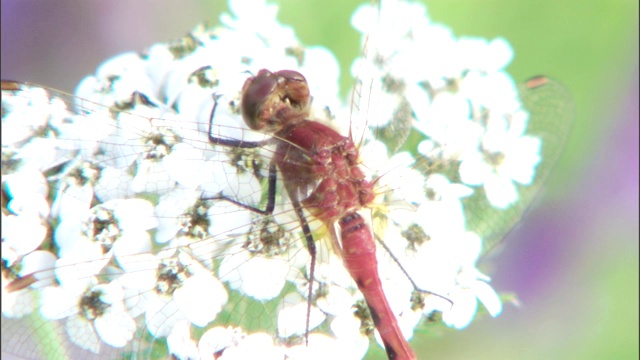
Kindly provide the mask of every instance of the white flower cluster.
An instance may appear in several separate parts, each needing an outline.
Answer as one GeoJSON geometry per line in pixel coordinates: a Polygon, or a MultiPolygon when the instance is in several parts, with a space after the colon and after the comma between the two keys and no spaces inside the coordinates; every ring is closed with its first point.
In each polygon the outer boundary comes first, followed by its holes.
{"type": "MultiPolygon", "coordinates": [[[[244,80],[262,68],[299,70],[307,79],[313,99],[311,118],[338,128],[351,118],[352,136],[361,147],[362,167],[375,183],[378,195],[372,207],[371,227],[384,246],[378,246],[379,266],[385,294],[407,338],[411,338],[414,328],[438,310],[445,324],[462,329],[472,322],[479,298],[493,317],[501,312],[501,301],[476,266],[483,240],[466,225],[464,201],[482,188],[489,204],[504,209],[519,200],[515,184],[531,184],[540,158],[541,139],[526,135],[528,115],[519,102],[516,87],[504,70],[513,55],[505,40],[456,39],[447,28],[430,22],[422,5],[401,2],[359,7],[352,22],[366,37],[366,50],[353,66],[359,78],[351,109],[339,99],[337,60],[325,48],[301,46],[292,30],[276,22],[277,7],[258,1],[230,1],[234,16],[222,15],[223,27],[198,27],[180,41],[152,46],[143,54],[125,54],[108,61],[80,84],[74,97],[28,85],[2,92],[2,112],[3,211],[2,215],[3,317],[18,318],[38,310],[44,319],[61,321],[72,343],[95,353],[137,351],[150,357],[143,328],[178,358],[283,358],[362,358],[368,349],[372,328],[362,296],[329,243],[327,230],[312,221],[314,239],[319,242],[314,279],[309,279],[310,259],[298,221],[278,175],[275,209],[270,217],[252,210],[267,204],[268,169],[274,149],[267,134],[251,131],[243,122],[238,108],[244,80]],[[397,152],[411,133],[422,133],[418,160],[408,152],[397,152]],[[265,143],[257,148],[230,147],[212,143],[209,138],[265,143]],[[310,309],[306,301],[310,285],[314,289],[310,309]]],[[[45,343],[44,352],[58,345],[45,343]]]]}

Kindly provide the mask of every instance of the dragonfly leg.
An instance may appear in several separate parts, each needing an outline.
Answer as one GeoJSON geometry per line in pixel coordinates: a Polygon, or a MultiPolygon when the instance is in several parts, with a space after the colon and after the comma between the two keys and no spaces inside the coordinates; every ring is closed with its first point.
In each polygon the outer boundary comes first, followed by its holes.
{"type": "Polygon", "coordinates": [[[434,292],[422,289],[419,287],[417,285],[388,246],[376,235],[375,238],[377,242],[381,245],[390,256],[413,286],[414,290],[418,292],[433,295],[442,299],[450,303],[451,306],[453,306],[452,300],[443,295],[435,293],[434,292]]]}
{"type": "Polygon", "coordinates": [[[217,105],[217,100],[220,96],[213,94],[213,98],[214,104],[212,108],[210,116],[209,125],[208,137],[210,142],[218,145],[236,148],[241,148],[245,149],[254,148],[260,147],[270,142],[270,140],[260,141],[246,141],[235,139],[221,138],[213,136],[212,132],[213,128],[213,123],[215,112],[217,105]]]}
{"type": "Polygon", "coordinates": [[[309,283],[309,289],[307,303],[307,309],[306,330],[305,337],[306,345],[308,345],[308,336],[309,332],[311,308],[313,287],[316,259],[316,248],[311,231],[303,211],[302,206],[297,198],[292,197],[292,202],[301,225],[310,256],[309,283]]]}
{"type": "Polygon", "coordinates": [[[264,210],[259,208],[248,205],[222,194],[214,197],[205,198],[201,198],[201,200],[208,201],[219,200],[223,200],[234,204],[238,206],[253,212],[263,215],[272,215],[275,205],[276,188],[277,172],[276,167],[274,163],[272,163],[269,168],[268,183],[268,195],[266,208],[264,210]]]}

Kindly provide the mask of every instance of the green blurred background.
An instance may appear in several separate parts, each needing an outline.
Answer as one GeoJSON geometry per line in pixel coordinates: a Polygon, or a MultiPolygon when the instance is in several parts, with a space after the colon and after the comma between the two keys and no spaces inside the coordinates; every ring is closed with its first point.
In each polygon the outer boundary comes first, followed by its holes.
{"type": "MultiPolygon", "coordinates": [[[[509,234],[505,251],[490,264],[494,287],[500,291],[514,291],[520,299],[521,307],[508,305],[500,318],[480,318],[464,331],[442,330],[414,337],[412,344],[421,358],[443,359],[638,359],[638,2],[629,0],[555,0],[433,0],[425,2],[431,20],[451,27],[457,36],[505,37],[515,49],[515,58],[508,70],[518,82],[537,74],[548,75],[564,83],[575,99],[576,114],[574,127],[565,152],[549,182],[545,192],[516,229],[509,234]]],[[[2,31],[1,78],[34,82],[72,92],[79,80],[106,59],[124,51],[138,51],[153,43],[180,37],[198,23],[207,20],[217,24],[218,15],[228,7],[223,1],[126,1],[44,2],[33,0],[2,0],[2,31]]],[[[280,22],[293,25],[304,44],[325,45],[337,55],[342,66],[344,93],[350,84],[348,72],[351,61],[360,52],[358,34],[348,25],[351,14],[361,1],[317,0],[281,0],[280,22]]],[[[370,359],[384,359],[383,352],[371,355],[370,359]]]]}

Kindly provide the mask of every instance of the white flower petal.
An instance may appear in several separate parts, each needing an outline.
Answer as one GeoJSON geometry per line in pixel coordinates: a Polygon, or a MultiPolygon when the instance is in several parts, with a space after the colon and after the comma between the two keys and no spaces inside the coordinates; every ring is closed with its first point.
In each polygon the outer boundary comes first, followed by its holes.
{"type": "Polygon", "coordinates": [[[484,186],[487,198],[493,206],[503,209],[508,207],[518,200],[518,194],[514,184],[510,179],[501,177],[494,174],[492,174],[485,180],[484,186]]]}
{"type": "Polygon", "coordinates": [[[303,335],[312,330],[322,323],[326,317],[323,312],[313,305],[311,308],[311,312],[307,314],[307,301],[302,301],[294,305],[287,306],[278,313],[278,334],[282,337],[288,337],[296,335],[303,335]],[[307,329],[307,316],[309,320],[309,329],[307,329]]]}
{"type": "Polygon", "coordinates": [[[442,316],[443,321],[446,325],[460,329],[467,327],[474,318],[477,307],[477,301],[475,296],[469,290],[459,289],[449,294],[450,298],[453,302],[453,306],[449,309],[444,310],[442,316]]]}
{"type": "Polygon", "coordinates": [[[131,340],[136,329],[136,324],[129,314],[125,312],[121,303],[117,306],[112,306],[101,316],[95,319],[94,323],[96,332],[104,342],[114,347],[123,347],[131,340]]]}
{"type": "Polygon", "coordinates": [[[167,338],[167,344],[170,355],[171,354],[179,359],[194,359],[198,357],[198,348],[195,342],[191,337],[190,332],[190,323],[185,320],[176,323],[171,332],[167,338]]]}
{"type": "Polygon", "coordinates": [[[181,312],[195,325],[200,327],[204,326],[214,319],[228,300],[228,295],[223,285],[209,273],[205,271],[199,271],[184,282],[182,287],[176,289],[173,296],[176,303],[181,312]]]}
{"type": "Polygon", "coordinates": [[[219,276],[233,288],[238,290],[247,295],[259,300],[267,300],[272,299],[280,294],[285,284],[286,277],[290,270],[288,264],[281,259],[275,258],[270,259],[258,256],[253,256],[246,250],[234,255],[225,257],[219,269],[219,276]]]}
{"type": "Polygon", "coordinates": [[[80,316],[71,316],[66,320],[65,327],[68,335],[72,342],[84,349],[86,349],[97,354],[100,350],[100,341],[93,328],[93,324],[80,316]]]}
{"type": "Polygon", "coordinates": [[[170,298],[155,296],[148,304],[146,309],[145,318],[146,327],[151,334],[156,337],[165,337],[169,335],[173,327],[177,322],[187,318],[179,310],[177,304],[170,298]]]}
{"type": "Polygon", "coordinates": [[[491,316],[494,317],[498,316],[502,311],[502,303],[498,295],[495,291],[490,285],[483,281],[478,281],[473,285],[473,290],[477,297],[479,301],[483,303],[486,308],[491,316]]]}
{"type": "Polygon", "coordinates": [[[118,221],[120,229],[135,230],[148,230],[157,226],[157,221],[154,215],[154,207],[149,201],[141,199],[129,199],[119,202],[114,208],[114,216],[118,221]]]}
{"type": "Polygon", "coordinates": [[[77,304],[78,298],[78,293],[73,293],[61,287],[55,286],[50,287],[47,287],[42,290],[42,303],[40,311],[43,316],[48,319],[59,319],[68,317],[78,312],[77,304]]]}

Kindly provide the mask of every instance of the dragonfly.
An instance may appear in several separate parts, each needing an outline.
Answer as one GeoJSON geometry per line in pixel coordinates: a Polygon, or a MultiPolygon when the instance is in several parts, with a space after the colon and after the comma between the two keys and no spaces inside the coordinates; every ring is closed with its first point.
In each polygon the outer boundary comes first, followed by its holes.
{"type": "Polygon", "coordinates": [[[400,29],[384,22],[413,5],[402,2],[378,9],[363,7],[360,17],[376,18],[374,28],[361,24],[366,36],[350,107],[341,106],[326,68],[314,70],[310,64],[327,61],[325,52],[301,47],[288,31],[274,21],[260,35],[244,32],[241,16],[225,28],[198,27],[180,41],[150,48],[144,55],[124,56],[102,67],[72,95],[41,86],[3,81],[3,132],[13,135],[3,139],[3,255],[3,289],[12,299],[7,312],[3,303],[3,351],[26,358],[92,356],[158,357],[168,353],[178,357],[249,357],[251,353],[279,358],[307,358],[330,351],[341,357],[362,358],[376,329],[390,359],[416,358],[406,339],[426,314],[454,312],[462,303],[456,295],[460,274],[473,274],[471,285],[489,286],[473,266],[479,253],[488,254],[522,215],[546,177],[568,133],[571,103],[562,88],[551,80],[540,76],[515,89],[504,105],[487,96],[468,106],[455,101],[458,91],[473,99],[473,85],[492,85],[485,68],[442,77],[423,72],[419,81],[401,72],[418,37],[418,27],[400,29]],[[336,178],[321,175],[331,151],[318,146],[317,132],[326,130],[350,150],[332,161],[353,162],[348,167],[359,194],[318,191],[336,178]],[[498,168],[511,161],[517,198],[495,195],[495,173],[468,170],[498,168]],[[349,222],[377,257],[361,262],[348,260],[349,222]],[[293,137],[273,129],[281,119],[311,123],[311,134],[293,137]],[[282,90],[266,124],[253,124],[274,87],[282,90]],[[221,58],[219,50],[240,39],[256,44],[256,55],[233,50],[221,58]],[[436,114],[451,103],[464,118],[444,125],[436,114]],[[152,64],[167,70],[162,81],[146,75],[152,64]],[[434,122],[419,125],[421,98],[434,122]],[[508,148],[534,149],[526,156],[509,157],[508,148]],[[356,199],[358,203],[328,215],[333,206],[356,199]],[[407,138],[422,137],[420,146],[407,152],[407,138]],[[38,332],[47,334],[40,340],[25,340],[38,332]],[[469,134],[462,142],[452,137],[459,133],[469,134]],[[373,279],[353,274],[359,268],[373,279]],[[481,151],[467,149],[466,144],[475,144],[481,151]],[[32,325],[16,319],[28,316],[32,325]]]}

